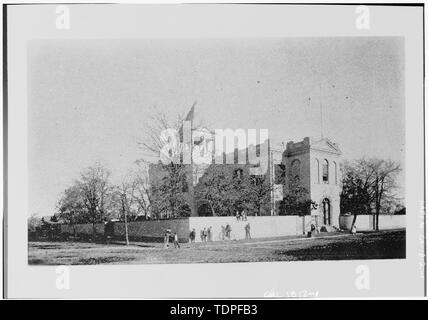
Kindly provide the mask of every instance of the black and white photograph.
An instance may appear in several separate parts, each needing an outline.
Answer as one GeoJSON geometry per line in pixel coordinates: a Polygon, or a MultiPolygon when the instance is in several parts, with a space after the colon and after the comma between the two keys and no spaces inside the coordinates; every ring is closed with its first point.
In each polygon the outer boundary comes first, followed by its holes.
{"type": "Polygon", "coordinates": [[[423,48],[423,6],[318,5],[204,4],[44,4],[7,6],[7,38],[6,102],[4,117],[5,186],[4,253],[9,262],[5,268],[9,296],[74,297],[114,297],[124,289],[127,297],[292,297],[372,296],[425,295],[425,210],[423,48]],[[403,276],[392,285],[387,278],[392,274],[403,276]],[[262,274],[271,280],[256,279],[250,274],[262,274]],[[125,279],[119,280],[120,270],[127,270],[125,279]],[[42,278],[50,279],[49,286],[42,284],[42,278]]]}
{"type": "Polygon", "coordinates": [[[399,37],[354,38],[302,38],[210,40],[111,40],[93,41],[65,40],[33,41],[28,45],[29,194],[30,200],[28,264],[49,264],[265,262],[272,261],[365,259],[405,259],[406,209],[404,199],[405,146],[404,107],[404,40],[399,37]]]}

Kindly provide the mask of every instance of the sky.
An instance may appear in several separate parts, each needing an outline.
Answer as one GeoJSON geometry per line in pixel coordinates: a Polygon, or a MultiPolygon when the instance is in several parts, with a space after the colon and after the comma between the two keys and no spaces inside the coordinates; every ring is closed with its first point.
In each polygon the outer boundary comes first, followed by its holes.
{"type": "MultiPolygon", "coordinates": [[[[404,166],[405,146],[404,39],[400,37],[341,37],[335,38],[197,39],[73,40],[40,40],[28,42],[28,112],[29,214],[52,215],[61,192],[78,178],[81,170],[97,161],[111,170],[113,182],[119,181],[143,154],[138,145],[144,132],[144,124],[156,109],[172,118],[187,112],[196,100],[195,119],[211,129],[268,129],[274,146],[290,140],[299,141],[308,136],[318,139],[322,135],[338,144],[346,160],[368,157],[376,157],[398,161],[404,166]]],[[[404,173],[398,179],[404,189],[404,173]]]]}

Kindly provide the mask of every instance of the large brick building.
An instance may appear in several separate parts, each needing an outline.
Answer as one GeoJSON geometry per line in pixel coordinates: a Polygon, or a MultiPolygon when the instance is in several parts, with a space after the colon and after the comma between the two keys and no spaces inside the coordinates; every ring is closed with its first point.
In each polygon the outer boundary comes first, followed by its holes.
{"type": "MultiPolygon", "coordinates": [[[[291,212],[285,212],[280,209],[281,197],[288,192],[292,181],[297,181],[308,193],[308,197],[318,205],[316,209],[311,210],[311,219],[319,226],[339,226],[340,203],[341,159],[341,152],[338,145],[327,139],[314,140],[307,137],[298,142],[291,141],[286,144],[286,148],[282,150],[272,150],[268,139],[262,145],[267,146],[268,168],[266,172],[264,181],[275,185],[267,202],[263,204],[258,214],[249,212],[250,215],[271,215],[294,214],[291,212]],[[281,174],[282,179],[278,179],[281,174]]],[[[249,174],[249,168],[253,165],[238,163],[239,156],[248,157],[249,150],[253,148],[260,149],[260,145],[256,146],[251,145],[245,149],[236,149],[233,156],[234,164],[219,164],[215,157],[215,152],[212,153],[212,164],[198,164],[194,163],[185,165],[188,177],[186,186],[183,190],[188,203],[191,216],[203,216],[216,215],[208,207],[206,202],[202,199],[197,199],[194,195],[202,179],[217,166],[229,166],[231,174],[249,174]]],[[[213,133],[207,130],[192,130],[192,146],[196,143],[212,143],[211,148],[215,145],[213,133]]],[[[150,172],[150,181],[154,183],[162,174],[162,164],[151,165],[150,172]]],[[[223,153],[224,160],[228,155],[223,153]]]]}

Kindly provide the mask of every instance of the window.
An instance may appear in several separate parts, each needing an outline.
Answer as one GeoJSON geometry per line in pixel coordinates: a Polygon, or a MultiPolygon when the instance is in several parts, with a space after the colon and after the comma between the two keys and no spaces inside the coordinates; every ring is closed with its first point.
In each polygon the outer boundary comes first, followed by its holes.
{"type": "Polygon", "coordinates": [[[338,176],[337,178],[337,166],[336,162],[333,162],[334,169],[335,181],[334,179],[336,186],[338,182],[337,180],[338,176]]]}
{"type": "Polygon", "coordinates": [[[329,164],[327,160],[325,159],[324,159],[322,167],[323,181],[324,183],[328,183],[329,181],[329,164]]]}
{"type": "Polygon", "coordinates": [[[316,180],[315,178],[316,183],[320,183],[320,169],[319,160],[317,159],[315,159],[316,173],[316,180]]]}

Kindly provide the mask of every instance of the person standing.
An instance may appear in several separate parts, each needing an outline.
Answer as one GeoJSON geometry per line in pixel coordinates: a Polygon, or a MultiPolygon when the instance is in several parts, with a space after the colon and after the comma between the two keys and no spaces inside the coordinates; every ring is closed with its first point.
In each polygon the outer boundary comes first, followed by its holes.
{"type": "Polygon", "coordinates": [[[195,241],[196,236],[196,232],[194,228],[193,228],[191,232],[191,242],[194,243],[195,241]]]}
{"type": "Polygon", "coordinates": [[[176,231],[174,234],[174,248],[180,248],[178,237],[178,233],[176,231]]]}
{"type": "Polygon", "coordinates": [[[170,229],[166,229],[165,231],[164,238],[164,248],[169,248],[169,239],[171,232],[171,230],[170,229]]]}
{"type": "Polygon", "coordinates": [[[226,229],[225,231],[225,226],[222,225],[221,228],[221,240],[225,241],[223,240],[225,240],[226,229]]]}
{"type": "Polygon", "coordinates": [[[225,229],[226,233],[226,237],[229,241],[230,239],[231,228],[229,224],[227,224],[225,229]]]}
{"type": "Polygon", "coordinates": [[[210,226],[207,231],[208,238],[208,242],[209,240],[211,243],[212,239],[212,226],[210,226]]]}
{"type": "Polygon", "coordinates": [[[246,234],[245,239],[251,239],[250,228],[250,223],[247,223],[245,226],[245,232],[246,234]]]}
{"type": "Polygon", "coordinates": [[[207,242],[207,230],[205,227],[203,230],[203,241],[206,242],[207,242]]]}

